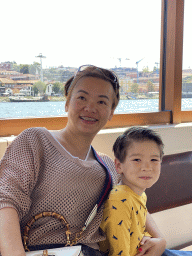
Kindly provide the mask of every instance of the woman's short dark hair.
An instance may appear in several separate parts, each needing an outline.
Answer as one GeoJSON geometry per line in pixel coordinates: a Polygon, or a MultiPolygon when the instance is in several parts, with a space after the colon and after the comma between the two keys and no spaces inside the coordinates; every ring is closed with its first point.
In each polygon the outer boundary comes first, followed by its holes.
{"type": "Polygon", "coordinates": [[[124,162],[127,154],[127,151],[130,146],[134,141],[138,142],[149,141],[154,141],[157,145],[159,147],[160,153],[160,157],[162,158],[164,153],[163,151],[164,145],[162,140],[160,136],[153,130],[148,128],[140,127],[130,127],[132,128],[128,129],[121,135],[117,138],[113,146],[113,149],[115,157],[122,163],[124,162]]]}
{"type": "Polygon", "coordinates": [[[71,97],[71,93],[76,84],[78,80],[84,77],[92,77],[99,78],[106,81],[110,82],[114,90],[115,95],[114,100],[112,107],[112,109],[115,109],[120,99],[119,88],[119,82],[116,74],[113,72],[107,69],[99,68],[101,67],[91,66],[92,65],[88,66],[82,71],[81,72],[77,72],[77,74],[73,76],[66,82],[65,87],[65,95],[67,99],[71,97]]]}

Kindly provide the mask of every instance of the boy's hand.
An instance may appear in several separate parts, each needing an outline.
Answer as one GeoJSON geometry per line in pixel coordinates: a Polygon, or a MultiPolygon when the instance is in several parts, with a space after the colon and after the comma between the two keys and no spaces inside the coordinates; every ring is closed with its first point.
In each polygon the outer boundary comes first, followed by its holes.
{"type": "Polygon", "coordinates": [[[138,250],[137,256],[144,256],[142,255],[151,256],[161,256],[166,248],[166,242],[164,238],[153,238],[145,236],[141,241],[141,245],[139,249],[138,250]]]}

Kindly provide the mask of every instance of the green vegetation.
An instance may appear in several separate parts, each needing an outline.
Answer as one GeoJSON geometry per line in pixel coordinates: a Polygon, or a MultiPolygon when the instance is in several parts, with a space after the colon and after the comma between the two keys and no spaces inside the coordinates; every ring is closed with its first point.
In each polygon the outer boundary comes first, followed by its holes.
{"type": "Polygon", "coordinates": [[[4,97],[0,96],[0,102],[10,102],[9,97],[4,97]]]}
{"type": "Polygon", "coordinates": [[[150,81],[148,81],[147,84],[147,92],[154,92],[155,91],[155,87],[154,84],[150,81]]]}
{"type": "Polygon", "coordinates": [[[190,76],[188,76],[182,79],[182,83],[192,83],[192,75],[190,76]]]}
{"type": "Polygon", "coordinates": [[[39,81],[35,83],[34,82],[33,87],[34,95],[36,96],[39,92],[41,96],[42,95],[43,95],[46,89],[46,84],[44,82],[40,81],[39,81]]]}
{"type": "Polygon", "coordinates": [[[66,69],[68,68],[63,69],[65,68],[48,68],[50,69],[45,69],[43,70],[44,78],[45,76],[48,80],[49,81],[56,81],[65,82],[71,77],[74,75],[74,72],[72,72],[68,70],[66,69]]]}
{"type": "Polygon", "coordinates": [[[134,82],[131,86],[130,91],[133,93],[137,94],[139,91],[139,84],[135,83],[134,82]]]}
{"type": "Polygon", "coordinates": [[[19,64],[19,66],[16,62],[12,62],[12,70],[25,74],[31,74],[35,75],[37,71],[39,75],[40,73],[40,67],[41,69],[40,63],[36,62],[33,62],[33,64],[19,64]]]}
{"type": "Polygon", "coordinates": [[[60,94],[64,95],[64,85],[63,84],[59,82],[55,82],[53,85],[53,90],[55,94],[62,93],[60,94]]]}

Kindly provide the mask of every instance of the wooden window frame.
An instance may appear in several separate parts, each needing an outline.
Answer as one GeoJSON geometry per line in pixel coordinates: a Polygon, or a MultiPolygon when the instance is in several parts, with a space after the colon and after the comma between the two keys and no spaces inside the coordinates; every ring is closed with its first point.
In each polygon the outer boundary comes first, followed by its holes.
{"type": "MultiPolygon", "coordinates": [[[[183,31],[184,9],[184,0],[162,0],[161,29],[161,38],[160,61],[159,93],[159,112],[126,114],[115,114],[111,121],[106,124],[105,128],[111,128],[124,127],[134,125],[166,124],[173,124],[192,121],[192,111],[181,111],[182,81],[182,67],[183,45],[183,31]]],[[[0,119],[0,137],[4,136],[17,135],[25,129],[32,127],[45,127],[50,130],[58,130],[64,128],[67,123],[67,117],[46,117],[44,118],[33,118],[11,119],[0,119]]]]}

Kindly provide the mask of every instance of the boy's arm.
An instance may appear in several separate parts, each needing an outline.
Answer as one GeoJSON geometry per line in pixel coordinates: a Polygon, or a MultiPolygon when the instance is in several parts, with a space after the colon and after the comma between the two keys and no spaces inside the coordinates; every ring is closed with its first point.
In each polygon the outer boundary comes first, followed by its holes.
{"type": "Polygon", "coordinates": [[[2,256],[24,256],[26,255],[23,246],[21,237],[19,220],[18,215],[15,209],[13,208],[4,208],[0,210],[0,231],[1,229],[0,236],[0,252],[2,256]]]}
{"type": "Polygon", "coordinates": [[[146,230],[152,237],[157,238],[164,238],[162,233],[161,233],[152,217],[149,213],[148,211],[146,221],[146,230]]]}
{"type": "Polygon", "coordinates": [[[130,234],[129,230],[131,225],[130,218],[128,218],[127,213],[127,212],[122,209],[122,205],[119,205],[116,201],[114,205],[109,200],[105,206],[104,212],[104,216],[103,220],[101,224],[101,228],[104,232],[106,235],[106,240],[99,243],[101,251],[106,252],[106,249],[108,249],[109,253],[108,255],[111,256],[121,255],[123,251],[123,255],[130,256],[130,234]]]}
{"type": "Polygon", "coordinates": [[[148,212],[146,222],[146,231],[153,237],[149,239],[143,239],[141,243],[141,247],[142,251],[136,255],[139,256],[145,255],[148,256],[161,256],[166,248],[166,241],[157,226],[151,215],[148,212]]]}

